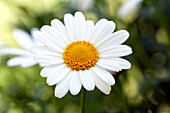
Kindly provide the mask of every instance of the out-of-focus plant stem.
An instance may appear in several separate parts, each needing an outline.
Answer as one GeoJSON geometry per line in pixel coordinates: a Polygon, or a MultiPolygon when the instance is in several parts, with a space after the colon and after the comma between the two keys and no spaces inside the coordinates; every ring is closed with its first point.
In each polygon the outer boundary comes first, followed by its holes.
{"type": "Polygon", "coordinates": [[[80,113],[85,113],[85,107],[86,95],[86,91],[83,87],[82,90],[81,94],[80,107],[80,113]]]}

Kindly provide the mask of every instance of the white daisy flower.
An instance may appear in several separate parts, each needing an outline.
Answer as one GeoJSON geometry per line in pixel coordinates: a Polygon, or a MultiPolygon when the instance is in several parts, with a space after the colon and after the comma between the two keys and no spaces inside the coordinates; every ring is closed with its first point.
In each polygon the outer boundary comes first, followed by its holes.
{"type": "Polygon", "coordinates": [[[123,3],[120,7],[118,11],[118,17],[123,18],[125,17],[135,9],[143,0],[125,0],[127,1],[123,3]]]}
{"type": "Polygon", "coordinates": [[[129,34],[126,30],[122,30],[112,33],[115,29],[115,24],[113,21],[109,21],[103,18],[94,25],[94,22],[90,20],[85,20],[84,15],[80,12],[76,12],[74,16],[70,14],[65,14],[64,21],[65,25],[57,19],[51,20],[51,26],[45,25],[38,31],[33,34],[34,37],[41,42],[42,46],[36,46],[30,49],[30,53],[31,52],[35,54],[34,58],[36,59],[38,63],[45,66],[40,73],[42,77],[47,77],[47,81],[46,81],[48,85],[53,85],[57,84],[55,90],[55,96],[59,98],[63,97],[70,89],[71,95],[77,95],[80,91],[82,86],[89,91],[94,90],[95,86],[105,94],[109,94],[111,89],[110,86],[116,83],[115,82],[114,77],[108,72],[110,71],[117,72],[123,69],[129,69],[131,66],[130,62],[124,59],[120,58],[120,57],[128,55],[132,53],[131,47],[124,45],[120,45],[129,38],[129,34]]]}
{"type": "MultiPolygon", "coordinates": [[[[19,55],[16,57],[12,58],[7,61],[8,66],[15,66],[19,65],[24,68],[32,66],[38,63],[34,60],[33,56],[34,55],[27,50],[29,49],[37,44],[37,41],[36,41],[26,32],[20,29],[15,29],[14,31],[13,29],[13,34],[15,39],[18,43],[20,45],[21,49],[17,48],[6,48],[2,50],[2,54],[5,55],[19,55]]],[[[38,29],[37,28],[33,28],[31,31],[32,34],[34,31],[38,31],[38,29]]]]}

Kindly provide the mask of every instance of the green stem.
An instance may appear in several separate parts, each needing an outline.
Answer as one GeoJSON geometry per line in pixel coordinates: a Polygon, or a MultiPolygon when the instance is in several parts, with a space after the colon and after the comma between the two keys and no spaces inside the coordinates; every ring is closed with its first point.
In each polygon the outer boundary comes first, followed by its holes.
{"type": "Polygon", "coordinates": [[[85,113],[85,105],[86,95],[86,91],[83,87],[82,90],[81,94],[80,107],[80,113],[85,113]]]}

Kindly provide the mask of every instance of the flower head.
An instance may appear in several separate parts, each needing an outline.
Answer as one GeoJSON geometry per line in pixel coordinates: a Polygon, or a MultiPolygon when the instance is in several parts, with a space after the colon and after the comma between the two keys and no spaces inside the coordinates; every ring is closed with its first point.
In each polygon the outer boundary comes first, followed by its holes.
{"type": "MultiPolygon", "coordinates": [[[[28,49],[29,49],[38,43],[39,42],[37,42],[26,32],[20,29],[14,29],[13,32],[14,37],[18,44],[20,45],[21,49],[17,48],[7,48],[3,49],[1,53],[4,55],[17,55],[17,57],[12,58],[8,60],[7,64],[9,65],[7,66],[15,66],[19,65],[24,68],[32,66],[38,63],[33,59],[33,54],[28,51],[28,49]]],[[[38,29],[37,28],[33,28],[31,31],[32,34],[34,31],[38,31],[38,29]]]]}
{"type": "Polygon", "coordinates": [[[116,84],[114,78],[110,73],[110,71],[117,72],[123,69],[129,69],[132,65],[126,60],[119,57],[128,55],[132,53],[131,47],[124,45],[120,45],[129,38],[129,34],[126,30],[121,30],[113,33],[115,28],[115,24],[113,21],[109,21],[103,18],[94,25],[94,22],[90,20],[85,20],[84,15],[80,12],[76,12],[74,16],[70,14],[65,14],[64,21],[65,25],[61,22],[59,20],[55,19],[51,21],[51,26],[44,25],[39,31],[35,32],[34,36],[37,40],[41,42],[41,46],[36,46],[29,50],[36,55],[34,55],[35,60],[39,63],[45,67],[40,73],[42,77],[47,77],[47,84],[52,85],[56,85],[55,92],[55,96],[61,98],[70,90],[71,94],[76,95],[80,92],[82,86],[89,91],[94,90],[95,86],[105,94],[110,94],[110,85],[116,84]]]}

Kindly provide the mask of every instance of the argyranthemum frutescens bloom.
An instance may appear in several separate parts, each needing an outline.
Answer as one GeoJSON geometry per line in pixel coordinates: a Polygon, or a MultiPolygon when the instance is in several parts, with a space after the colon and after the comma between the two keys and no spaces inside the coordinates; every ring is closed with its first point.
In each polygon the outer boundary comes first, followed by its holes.
{"type": "Polygon", "coordinates": [[[132,53],[131,47],[125,45],[121,45],[129,36],[128,32],[124,30],[121,30],[113,33],[115,28],[115,24],[113,21],[109,21],[103,18],[94,25],[94,22],[90,20],[86,21],[84,15],[80,12],[76,12],[74,17],[70,14],[65,14],[64,19],[65,26],[57,19],[52,20],[51,26],[44,25],[39,31],[35,32],[33,36],[42,43],[42,46],[33,47],[30,51],[35,54],[34,58],[42,65],[46,66],[40,73],[42,77],[47,77],[47,84],[52,85],[57,84],[55,90],[55,96],[59,98],[63,97],[70,89],[71,94],[76,95],[80,92],[82,85],[87,91],[94,90],[95,86],[105,94],[109,94],[110,90],[110,85],[116,84],[115,83],[114,77],[109,73],[110,71],[117,72],[123,69],[129,69],[132,65],[126,60],[119,57],[128,55],[132,53]]]}
{"type": "MultiPolygon", "coordinates": [[[[32,66],[38,63],[33,59],[33,54],[28,51],[28,49],[29,49],[39,43],[33,39],[35,38],[31,38],[33,37],[29,35],[26,31],[19,29],[14,29],[13,32],[14,37],[17,42],[20,46],[22,48],[5,48],[1,51],[2,55],[17,55],[17,57],[12,58],[7,61],[8,66],[15,66],[19,65],[24,68],[32,66]]],[[[38,29],[37,28],[33,28],[31,31],[32,34],[34,31],[38,31],[38,29]]]]}

